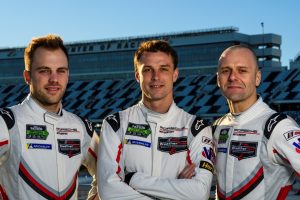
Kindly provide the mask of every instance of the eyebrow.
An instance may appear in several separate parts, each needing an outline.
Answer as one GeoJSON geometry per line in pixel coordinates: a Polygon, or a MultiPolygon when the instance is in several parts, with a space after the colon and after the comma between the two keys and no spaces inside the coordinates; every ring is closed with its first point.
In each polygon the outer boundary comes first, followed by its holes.
{"type": "Polygon", "coordinates": [[[160,67],[171,67],[171,66],[167,64],[162,64],[164,65],[160,65],[160,67]]]}
{"type": "MultiPolygon", "coordinates": [[[[240,69],[241,68],[249,68],[249,66],[244,66],[238,65],[240,66],[236,66],[236,68],[240,69]]],[[[219,69],[229,68],[230,69],[233,67],[229,66],[220,66],[219,69]]]]}
{"type": "MultiPolygon", "coordinates": [[[[51,67],[45,66],[40,66],[36,68],[36,70],[43,69],[51,69],[51,67]]],[[[69,68],[65,66],[61,66],[61,67],[56,68],[59,69],[65,69],[69,70],[69,68]]]]}
{"type": "MultiPolygon", "coordinates": [[[[167,64],[163,64],[158,67],[170,67],[171,69],[171,66],[167,64]]],[[[148,67],[152,68],[154,66],[150,65],[146,65],[142,66],[145,68],[148,67]]]]}

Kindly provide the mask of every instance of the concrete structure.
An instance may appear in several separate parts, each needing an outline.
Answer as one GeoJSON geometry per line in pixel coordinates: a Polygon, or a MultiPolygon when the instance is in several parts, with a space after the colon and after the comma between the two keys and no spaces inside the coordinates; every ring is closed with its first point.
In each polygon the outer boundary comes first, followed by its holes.
{"type": "MultiPolygon", "coordinates": [[[[133,56],[135,51],[141,42],[152,39],[161,39],[169,41],[172,46],[176,49],[179,55],[179,64],[181,75],[202,73],[215,71],[218,59],[222,51],[229,46],[236,44],[245,44],[251,46],[257,54],[260,67],[272,70],[281,70],[281,64],[280,60],[281,56],[281,36],[274,34],[268,34],[248,35],[238,32],[238,28],[232,27],[219,28],[191,31],[171,33],[155,35],[108,39],[104,40],[88,41],[80,41],[67,44],[67,48],[70,55],[70,66],[71,80],[84,80],[126,78],[133,78],[133,56]]],[[[0,54],[1,82],[6,82],[11,83],[22,82],[22,72],[24,67],[23,60],[24,48],[5,48],[0,50],[0,54]]]]}

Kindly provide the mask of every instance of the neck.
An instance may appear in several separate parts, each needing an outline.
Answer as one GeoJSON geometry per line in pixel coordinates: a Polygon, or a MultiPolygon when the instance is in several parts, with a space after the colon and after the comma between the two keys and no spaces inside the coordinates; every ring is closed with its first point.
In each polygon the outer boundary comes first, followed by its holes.
{"type": "Polygon", "coordinates": [[[169,102],[162,102],[161,100],[155,101],[148,101],[144,99],[142,99],[142,101],[146,108],[147,108],[155,112],[163,114],[168,112],[169,109],[173,101],[173,100],[169,102]]]}
{"type": "Polygon", "coordinates": [[[256,97],[257,98],[253,98],[247,101],[244,101],[234,102],[227,99],[228,105],[231,113],[234,114],[238,114],[243,112],[247,110],[256,102],[258,98],[256,97]]]}
{"type": "Polygon", "coordinates": [[[60,103],[55,104],[51,104],[47,105],[42,103],[32,96],[33,100],[41,107],[45,110],[49,112],[56,113],[57,115],[60,110],[60,103]]]}
{"type": "Polygon", "coordinates": [[[53,106],[55,105],[52,106],[42,107],[49,112],[50,112],[58,114],[60,110],[60,108],[59,104],[57,105],[53,106]]]}

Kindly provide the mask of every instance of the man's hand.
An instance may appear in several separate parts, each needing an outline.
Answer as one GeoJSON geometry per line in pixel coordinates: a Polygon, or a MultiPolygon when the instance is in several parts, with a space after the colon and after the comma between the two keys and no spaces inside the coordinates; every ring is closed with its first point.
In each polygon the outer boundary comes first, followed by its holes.
{"type": "Polygon", "coordinates": [[[196,165],[194,164],[190,164],[192,165],[187,165],[180,173],[178,176],[178,179],[191,179],[194,175],[195,177],[195,171],[196,165]]]}

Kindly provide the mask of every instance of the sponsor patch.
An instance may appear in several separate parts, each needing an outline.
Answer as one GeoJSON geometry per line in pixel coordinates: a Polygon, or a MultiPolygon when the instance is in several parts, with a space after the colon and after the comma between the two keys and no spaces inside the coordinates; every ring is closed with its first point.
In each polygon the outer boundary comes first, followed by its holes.
{"type": "Polygon", "coordinates": [[[239,136],[254,135],[259,135],[259,132],[258,134],[257,130],[240,129],[234,129],[233,135],[239,136]]]}
{"type": "Polygon", "coordinates": [[[217,148],[218,152],[225,153],[227,153],[228,149],[226,148],[218,148],[218,150],[217,148]]]}
{"type": "Polygon", "coordinates": [[[229,130],[231,129],[227,128],[224,128],[226,129],[221,129],[220,132],[219,137],[218,144],[226,143],[227,140],[229,136],[229,130]]]}
{"type": "Polygon", "coordinates": [[[284,136],[287,141],[291,139],[296,137],[300,137],[300,131],[298,130],[293,130],[295,131],[291,131],[284,133],[284,136]]]}
{"type": "Polygon", "coordinates": [[[151,143],[143,141],[130,139],[125,139],[124,142],[126,144],[140,145],[143,146],[150,148],[151,147],[151,143]]]}
{"type": "Polygon", "coordinates": [[[52,149],[52,145],[50,144],[46,144],[32,143],[27,143],[26,146],[27,149],[43,149],[50,150],[52,149]]]}
{"type": "Polygon", "coordinates": [[[149,125],[147,124],[136,124],[129,122],[126,133],[126,135],[130,135],[135,136],[146,138],[151,134],[151,129],[149,125]]]}
{"type": "Polygon", "coordinates": [[[172,127],[166,127],[160,126],[159,132],[162,133],[168,133],[181,132],[185,130],[187,130],[187,128],[183,127],[182,128],[172,127]]]}
{"type": "Polygon", "coordinates": [[[213,144],[212,139],[209,138],[205,136],[202,136],[202,142],[209,145],[213,146],[213,144]]]}
{"type": "Polygon", "coordinates": [[[163,152],[167,152],[171,155],[175,153],[176,153],[180,152],[185,151],[188,149],[187,144],[187,137],[163,137],[165,138],[159,137],[158,140],[158,150],[163,152]]]}
{"type": "Polygon", "coordinates": [[[214,163],[215,159],[215,157],[213,149],[211,147],[207,148],[208,147],[203,147],[202,156],[208,159],[214,163]]]}
{"type": "Polygon", "coordinates": [[[62,135],[68,135],[70,133],[81,133],[75,128],[56,128],[56,130],[57,134],[62,135]]]}
{"type": "Polygon", "coordinates": [[[200,161],[200,165],[199,168],[205,169],[213,173],[214,168],[212,164],[208,162],[204,161],[200,161]]]}
{"type": "Polygon", "coordinates": [[[81,149],[80,140],[78,139],[58,139],[58,144],[59,152],[63,154],[68,156],[70,158],[81,153],[81,149]]]}
{"type": "Polygon", "coordinates": [[[231,141],[230,150],[230,155],[234,156],[235,157],[239,159],[237,160],[248,159],[246,158],[256,157],[257,153],[257,147],[258,143],[257,142],[239,141],[231,141]]]}
{"type": "Polygon", "coordinates": [[[295,149],[298,154],[300,154],[300,138],[296,139],[299,140],[297,142],[293,142],[293,145],[297,148],[295,149]]]}
{"type": "Polygon", "coordinates": [[[26,139],[33,139],[42,140],[46,140],[49,134],[45,125],[36,125],[26,124],[26,139]]]}

